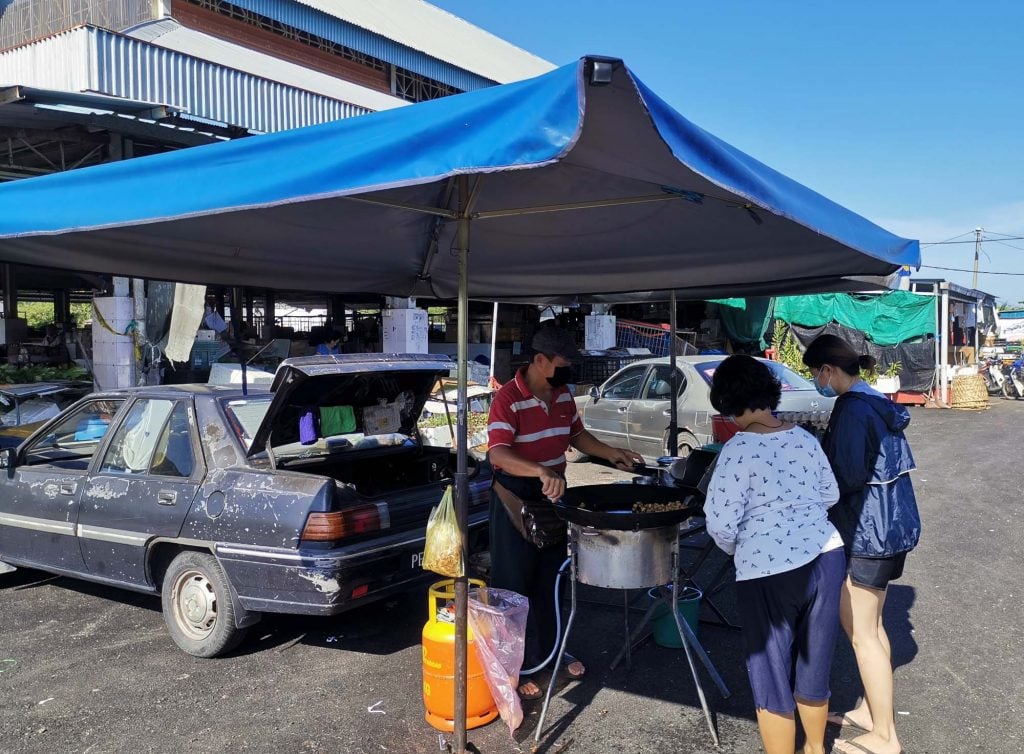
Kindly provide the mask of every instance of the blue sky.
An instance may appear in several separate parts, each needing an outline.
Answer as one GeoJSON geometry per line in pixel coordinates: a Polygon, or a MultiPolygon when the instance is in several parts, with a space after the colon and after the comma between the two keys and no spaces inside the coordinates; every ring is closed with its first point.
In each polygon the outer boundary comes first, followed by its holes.
{"type": "MultiPolygon", "coordinates": [[[[940,241],[984,227],[990,236],[1024,236],[1024,48],[1024,3],[1019,0],[814,2],[797,0],[713,2],[634,0],[431,0],[435,4],[559,65],[589,53],[622,57],[637,75],[689,119],[768,164],[894,232],[926,242],[940,241]]],[[[1018,277],[980,274],[978,287],[1013,302],[1024,299],[1024,239],[984,243],[980,270],[1023,273],[1018,277]]],[[[923,248],[925,265],[972,268],[973,243],[923,248]]],[[[920,276],[943,277],[969,286],[972,275],[925,268],[920,276]]]]}

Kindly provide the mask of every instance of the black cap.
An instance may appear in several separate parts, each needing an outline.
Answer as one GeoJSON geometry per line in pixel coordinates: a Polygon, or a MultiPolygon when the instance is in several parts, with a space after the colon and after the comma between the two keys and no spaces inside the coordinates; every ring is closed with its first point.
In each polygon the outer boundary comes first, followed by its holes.
{"type": "Polygon", "coordinates": [[[534,336],[532,342],[532,347],[535,352],[544,354],[548,356],[560,356],[569,361],[577,361],[581,355],[576,346],[574,338],[567,330],[555,327],[548,327],[538,331],[534,336]]]}

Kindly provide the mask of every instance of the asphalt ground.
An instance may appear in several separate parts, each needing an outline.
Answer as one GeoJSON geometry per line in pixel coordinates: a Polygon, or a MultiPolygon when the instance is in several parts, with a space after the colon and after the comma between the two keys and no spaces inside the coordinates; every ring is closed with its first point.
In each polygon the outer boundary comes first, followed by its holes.
{"type": "MultiPolygon", "coordinates": [[[[157,599],[22,569],[0,577],[0,752],[437,752],[443,740],[423,719],[419,638],[427,607],[424,594],[409,595],[331,619],[268,617],[231,656],[205,661],[181,654],[166,634],[157,599]]],[[[885,621],[893,641],[899,732],[908,754],[1024,753],[1021,718],[1024,713],[1024,568],[1021,563],[1023,402],[999,402],[983,413],[914,409],[909,436],[920,468],[915,477],[925,527],[922,544],[908,560],[904,578],[891,587],[885,621]]],[[[586,679],[560,687],[551,709],[540,752],[714,752],[682,652],[646,642],[633,654],[631,667],[607,668],[624,641],[622,594],[590,590],[581,608],[570,646],[590,667],[586,679]]],[[[724,753],[748,754],[760,750],[738,632],[702,624],[700,638],[734,694],[725,701],[702,675],[716,716],[724,753]]],[[[525,723],[513,739],[500,721],[471,732],[470,741],[482,752],[529,752],[540,703],[529,703],[525,723]]],[[[860,687],[851,650],[841,641],[833,671],[834,707],[854,703],[860,687]]],[[[571,484],[608,481],[625,476],[593,463],[570,468],[571,484]]],[[[717,596],[723,612],[730,616],[730,588],[717,596]]],[[[720,561],[700,571],[705,577],[720,561]]]]}

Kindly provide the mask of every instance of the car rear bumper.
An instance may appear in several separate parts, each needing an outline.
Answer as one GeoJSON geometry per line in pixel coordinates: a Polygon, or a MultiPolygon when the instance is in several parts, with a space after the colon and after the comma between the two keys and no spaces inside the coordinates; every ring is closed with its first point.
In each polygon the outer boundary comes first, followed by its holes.
{"type": "MultiPolygon", "coordinates": [[[[357,605],[383,598],[441,577],[420,568],[425,535],[423,528],[331,550],[273,548],[225,543],[216,543],[214,550],[239,598],[241,605],[249,611],[320,615],[338,614],[357,605]]],[[[470,515],[470,551],[482,549],[486,541],[487,510],[482,510],[470,515]]]]}

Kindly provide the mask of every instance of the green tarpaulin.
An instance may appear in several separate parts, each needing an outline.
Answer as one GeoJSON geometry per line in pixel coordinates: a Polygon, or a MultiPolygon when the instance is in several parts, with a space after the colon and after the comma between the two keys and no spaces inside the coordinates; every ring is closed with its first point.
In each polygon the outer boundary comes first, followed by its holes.
{"type": "Polygon", "coordinates": [[[734,342],[746,344],[757,344],[762,351],[767,347],[764,337],[772,318],[772,307],[773,299],[769,297],[761,298],[732,298],[711,300],[711,303],[719,304],[719,317],[728,336],[734,342]]]}
{"type": "Polygon", "coordinates": [[[775,300],[775,317],[787,323],[817,328],[833,321],[865,333],[868,339],[880,346],[897,345],[908,340],[937,332],[936,298],[903,291],[893,291],[879,295],[827,294],[781,297],[775,300]]]}

